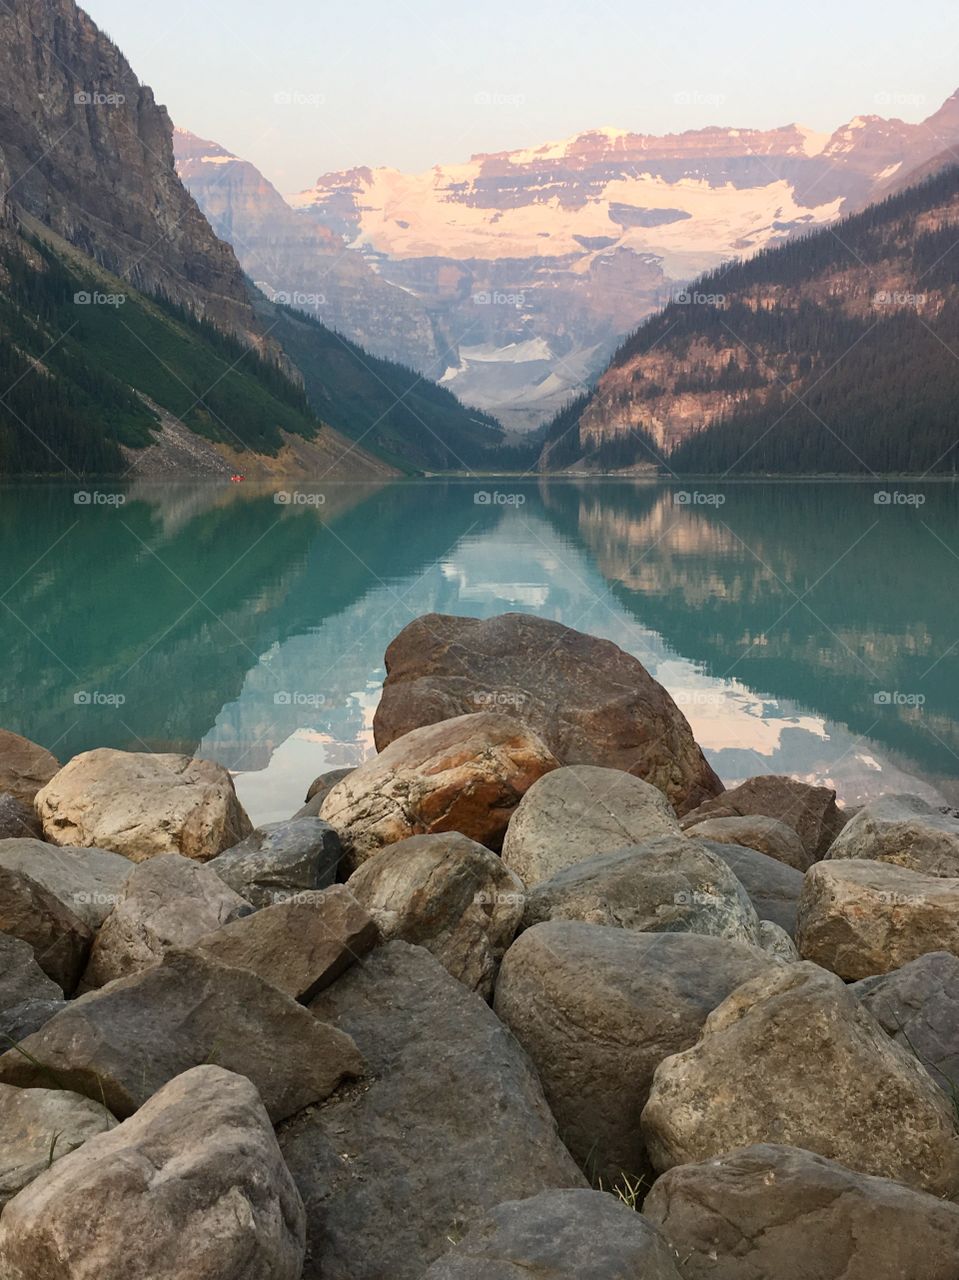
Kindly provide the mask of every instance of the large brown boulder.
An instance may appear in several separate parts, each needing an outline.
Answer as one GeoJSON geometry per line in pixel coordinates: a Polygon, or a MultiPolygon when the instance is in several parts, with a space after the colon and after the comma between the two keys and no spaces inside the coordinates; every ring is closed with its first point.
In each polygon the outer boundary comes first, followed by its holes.
{"type": "Polygon", "coordinates": [[[696,1164],[676,1166],[658,1180],[645,1200],[642,1213],[665,1230],[682,1260],[682,1275],[689,1280],[905,1280],[954,1280],[959,1273],[959,1207],[887,1179],[857,1173],[833,1161],[793,1146],[756,1145],[696,1164]]]}
{"type": "Polygon", "coordinates": [[[802,842],[808,856],[813,861],[823,858],[845,824],[846,816],[836,803],[836,793],[833,789],[811,785],[786,776],[774,775],[758,775],[727,791],[714,799],[708,800],[684,816],[683,827],[687,830],[708,819],[761,815],[778,820],[796,832],[802,842]]]}
{"type": "Polygon", "coordinates": [[[518,720],[492,712],[458,717],[419,728],[392,743],[334,787],[322,805],[322,817],[339,832],[344,848],[346,868],[352,871],[380,848],[415,835],[456,831],[492,849],[499,850],[512,814],[529,787],[558,764],[541,739],[518,720]]]}
{"type": "Polygon", "coordinates": [[[892,971],[925,954],[945,950],[959,956],[959,880],[926,875],[889,863],[869,860],[839,859],[819,863],[807,873],[799,906],[797,941],[802,955],[847,980],[856,980],[892,971]]]}
{"type": "Polygon", "coordinates": [[[313,1013],[354,1038],[370,1064],[370,1079],[360,1087],[342,1089],[324,1105],[302,1111],[279,1128],[280,1146],[306,1205],[308,1244],[303,1280],[421,1280],[424,1271],[487,1212],[505,1200],[525,1199],[549,1189],[584,1186],[584,1180],[561,1141],[534,1068],[514,1039],[481,998],[455,979],[427,951],[395,940],[379,948],[326,989],[312,1004],[313,1013]]]}
{"type": "Polygon", "coordinates": [[[687,836],[714,842],[755,849],[803,873],[812,865],[813,859],[807,851],[795,830],[779,820],[761,815],[751,815],[740,817],[727,817],[706,819],[693,825],[683,823],[687,836]]]}
{"type": "Polygon", "coordinates": [[[799,963],[770,969],[733,992],[707,1019],[698,1044],[659,1063],[642,1119],[643,1133],[655,1168],[661,1173],[675,1165],[698,1162],[756,1143],[779,1142],[814,1152],[861,1172],[889,1178],[942,1197],[959,1195],[959,1142],[952,1105],[913,1055],[891,1040],[840,979],[813,964],[799,963]]]}
{"type": "Polygon", "coordinates": [[[390,846],[369,858],[350,878],[348,888],[371,913],[385,939],[400,939],[429,950],[452,975],[489,1000],[501,960],[519,928],[525,900],[524,884],[490,850],[455,832],[413,837],[390,846]]]}
{"type": "Polygon", "coordinates": [[[248,1077],[255,1084],[274,1123],[329,1095],[345,1080],[357,1079],[364,1071],[363,1059],[350,1038],[319,1020],[291,998],[246,970],[228,967],[197,951],[173,951],[158,965],[72,1001],[37,1032],[0,1057],[0,1081],[26,1088],[58,1086],[101,1101],[121,1119],[131,1115],[169,1080],[192,1067],[212,1062],[248,1077]]]}
{"type": "Polygon", "coordinates": [[[670,835],[682,835],[678,820],[664,794],[657,788],[624,771],[581,765],[558,769],[540,779],[526,793],[510,821],[502,851],[503,861],[530,888],[575,864],[604,853],[670,835]]]}
{"type": "Polygon", "coordinates": [[[544,1192],[528,1199],[499,1205],[484,1216],[452,1250],[430,1267],[422,1280],[682,1280],[676,1252],[649,1220],[610,1194],[582,1189],[544,1192]]]}
{"type": "Polygon", "coordinates": [[[552,621],[523,614],[507,614],[487,620],[432,614],[411,622],[389,646],[386,656],[387,679],[374,722],[376,746],[381,750],[410,730],[487,706],[502,707],[532,726],[563,765],[597,765],[630,772],[658,787],[681,814],[724,790],[695,741],[688,722],[667,691],[650,676],[641,663],[610,642],[585,635],[552,621]]]}
{"type": "Polygon", "coordinates": [[[179,853],[203,862],[238,843],[252,831],[252,825],[238,800],[230,773],[220,765],[182,755],[133,753],[103,748],[80,754],[56,774],[37,795],[35,802],[48,842],[65,845],[107,848],[137,863],[162,853],[179,853]]]}
{"type": "Polygon", "coordinates": [[[609,1188],[624,1176],[633,1183],[649,1170],[639,1121],[656,1066],[667,1056],[695,1043],[708,1014],[741,984],[778,962],[754,948],[723,939],[687,933],[644,934],[578,922],[559,921],[537,926],[520,935],[505,957],[496,989],[495,1010],[532,1057],[567,1147],[592,1179],[600,1177],[609,1188]]]}
{"type": "Polygon", "coordinates": [[[0,1223],[0,1272],[6,1280],[204,1280],[299,1280],[304,1254],[304,1207],[279,1151],[270,1122],[255,1088],[247,1079],[213,1065],[203,1065],[178,1076],[152,1097],[132,1119],[95,1137],[48,1169],[7,1205],[0,1223]]]}
{"type": "Polygon", "coordinates": [[[47,784],[60,768],[60,764],[50,752],[25,738],[6,730],[0,729],[0,793],[6,793],[28,805],[32,803],[38,791],[47,784]]]}

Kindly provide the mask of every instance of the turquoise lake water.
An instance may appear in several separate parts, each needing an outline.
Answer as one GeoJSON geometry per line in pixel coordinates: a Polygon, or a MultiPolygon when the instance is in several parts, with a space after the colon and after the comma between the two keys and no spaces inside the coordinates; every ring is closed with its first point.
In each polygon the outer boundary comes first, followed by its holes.
{"type": "Polygon", "coordinates": [[[219,761],[236,773],[238,792],[257,823],[286,817],[298,808],[313,777],[327,769],[356,764],[373,751],[371,729],[388,641],[411,619],[430,610],[486,617],[509,610],[534,613],[612,640],[639,658],[681,705],[714,767],[729,783],[756,773],[783,772],[834,785],[848,804],[893,789],[959,802],[959,487],[951,484],[770,483],[672,486],[607,480],[531,482],[409,481],[384,487],[143,484],[128,487],[25,484],[0,488],[0,724],[47,745],[62,760],[91,747],[191,752],[219,761]]]}

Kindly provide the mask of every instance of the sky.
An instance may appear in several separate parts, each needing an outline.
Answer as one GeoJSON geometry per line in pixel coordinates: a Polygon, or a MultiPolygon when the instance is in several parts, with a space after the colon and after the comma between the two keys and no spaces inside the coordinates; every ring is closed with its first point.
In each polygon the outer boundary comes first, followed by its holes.
{"type": "Polygon", "coordinates": [[[527,147],[607,125],[654,134],[719,125],[768,128],[795,121],[828,132],[860,113],[923,120],[959,87],[959,14],[952,0],[808,0],[788,6],[757,0],[478,0],[364,0],[363,4],[310,0],[166,0],[163,4],[110,0],[86,0],[83,7],[116,42],[178,124],[252,161],[285,194],[306,189],[322,173],[366,165],[418,171],[467,159],[471,154],[527,147]]]}

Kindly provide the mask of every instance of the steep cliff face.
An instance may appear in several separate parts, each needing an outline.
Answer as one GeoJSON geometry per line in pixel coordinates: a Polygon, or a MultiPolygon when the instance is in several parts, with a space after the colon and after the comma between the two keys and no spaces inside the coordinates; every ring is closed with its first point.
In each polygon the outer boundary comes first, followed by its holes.
{"type": "Polygon", "coordinates": [[[959,338],[959,266],[954,251],[959,222],[959,168],[954,166],[843,221],[837,227],[719,269],[695,282],[623,344],[591,395],[554,423],[540,465],[608,468],[655,460],[673,469],[700,472],[953,470],[956,462],[954,404],[959,392],[959,367],[952,353],[959,338]]]}
{"type": "Polygon", "coordinates": [[[169,116],[148,87],[141,85],[123,55],[72,0],[6,0],[0,7],[0,151],[8,176],[3,185],[14,210],[32,216],[137,290],[160,293],[227,328],[241,333],[253,330],[253,318],[240,268],[231,247],[219,241],[175,173],[169,116]]]}

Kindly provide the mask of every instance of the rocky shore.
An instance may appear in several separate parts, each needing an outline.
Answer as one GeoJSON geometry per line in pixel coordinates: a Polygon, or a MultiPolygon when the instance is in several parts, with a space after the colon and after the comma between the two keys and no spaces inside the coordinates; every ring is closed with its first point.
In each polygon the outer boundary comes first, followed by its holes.
{"type": "Polygon", "coordinates": [[[959,1280],[959,814],[908,796],[886,796],[850,814],[831,790],[786,777],[760,776],[725,791],[671,696],[616,646],[537,618],[511,614],[485,621],[431,615],[414,621],[392,642],[375,729],[377,755],[356,769],[319,778],[289,821],[254,830],[221,766],[187,757],[94,750],[63,763],[25,738],[0,730],[0,1263],[1,1280],[656,1280],[959,1280]]]}

